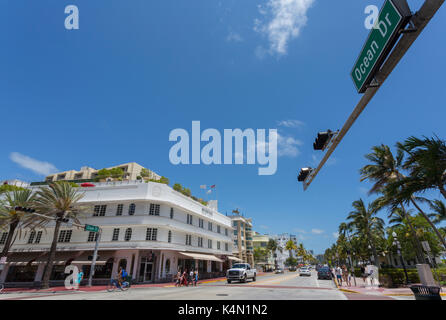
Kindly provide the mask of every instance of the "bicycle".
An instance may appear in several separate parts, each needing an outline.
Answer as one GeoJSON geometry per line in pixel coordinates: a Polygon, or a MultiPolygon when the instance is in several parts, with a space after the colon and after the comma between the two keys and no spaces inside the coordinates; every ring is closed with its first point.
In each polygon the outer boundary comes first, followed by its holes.
{"type": "Polygon", "coordinates": [[[117,280],[113,279],[111,279],[111,280],[107,286],[106,290],[109,292],[112,292],[116,290],[114,289],[119,289],[122,291],[126,291],[129,289],[130,285],[130,284],[128,281],[124,281],[122,282],[120,287],[118,287],[118,284],[117,280]]]}

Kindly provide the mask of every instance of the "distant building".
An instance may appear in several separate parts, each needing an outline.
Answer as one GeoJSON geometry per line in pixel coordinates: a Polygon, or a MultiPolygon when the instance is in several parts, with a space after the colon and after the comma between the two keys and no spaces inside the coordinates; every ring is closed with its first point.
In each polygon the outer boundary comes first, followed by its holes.
{"type": "Polygon", "coordinates": [[[2,181],[1,185],[9,185],[19,187],[25,188],[29,186],[29,183],[20,180],[14,179],[12,180],[6,180],[2,181]]]}
{"type": "Polygon", "coordinates": [[[241,216],[237,211],[233,211],[233,215],[227,216],[232,219],[233,233],[233,255],[242,261],[250,264],[254,266],[253,248],[252,227],[252,219],[241,216]]]}
{"type": "MultiPolygon", "coordinates": [[[[69,180],[76,180],[93,179],[97,177],[99,170],[87,166],[83,166],[79,171],[73,170],[66,171],[52,174],[46,177],[44,181],[50,182],[54,181],[69,180]]],[[[105,168],[109,170],[115,168],[119,168],[123,170],[124,174],[123,180],[136,180],[141,175],[141,171],[145,168],[137,163],[131,162],[132,163],[127,163],[105,168]]],[[[161,176],[152,171],[148,169],[149,173],[149,179],[160,180],[161,176]]]]}
{"type": "Polygon", "coordinates": [[[265,270],[268,269],[272,269],[274,266],[274,259],[271,254],[267,249],[268,242],[272,238],[268,235],[263,235],[256,232],[254,232],[253,239],[253,246],[254,250],[257,248],[261,248],[266,250],[267,254],[265,258],[263,259],[257,260],[259,259],[254,258],[255,265],[257,269],[261,269],[265,270]]]}

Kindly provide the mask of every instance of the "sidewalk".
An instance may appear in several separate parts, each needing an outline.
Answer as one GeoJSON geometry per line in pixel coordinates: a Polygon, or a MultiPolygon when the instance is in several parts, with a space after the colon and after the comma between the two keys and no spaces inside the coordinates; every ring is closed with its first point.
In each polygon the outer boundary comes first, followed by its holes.
{"type": "MultiPolygon", "coordinates": [[[[351,281],[352,286],[347,286],[344,281],[341,287],[335,280],[335,283],[339,290],[349,293],[353,293],[370,295],[391,296],[414,296],[411,290],[409,287],[395,288],[373,287],[364,282],[362,278],[356,278],[356,286],[354,286],[355,282],[354,283],[353,277],[351,281]]],[[[446,296],[446,287],[442,287],[440,295],[442,296],[446,296]]]]}
{"type": "MultiPolygon", "coordinates": [[[[102,285],[100,286],[90,286],[92,287],[84,286],[80,286],[78,290],[72,289],[68,289],[62,286],[56,287],[51,287],[48,289],[22,288],[5,288],[0,294],[15,293],[43,293],[47,292],[52,293],[56,292],[73,291],[91,292],[100,291],[106,290],[106,286],[102,285]]],[[[169,282],[167,283],[140,284],[133,284],[130,288],[138,288],[161,287],[175,287],[175,282],[169,282]]],[[[220,277],[218,278],[204,279],[198,281],[198,285],[202,284],[227,281],[225,277],[220,277]]],[[[257,276],[261,276],[265,273],[258,273],[257,276]]]]}

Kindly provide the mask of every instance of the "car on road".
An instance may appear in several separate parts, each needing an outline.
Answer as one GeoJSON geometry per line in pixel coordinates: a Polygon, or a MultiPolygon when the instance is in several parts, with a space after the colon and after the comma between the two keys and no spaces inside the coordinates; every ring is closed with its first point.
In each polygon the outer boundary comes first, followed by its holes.
{"type": "Polygon", "coordinates": [[[311,270],[307,267],[303,267],[301,268],[300,268],[299,272],[299,276],[311,276],[311,270]]]}
{"type": "Polygon", "coordinates": [[[274,273],[277,274],[282,273],[283,275],[284,271],[282,268],[277,268],[274,273]]]}
{"type": "Polygon", "coordinates": [[[318,280],[323,279],[331,280],[332,279],[332,275],[331,270],[327,267],[320,267],[318,271],[318,280]]]}
{"type": "Polygon", "coordinates": [[[256,270],[255,268],[251,268],[250,264],[244,263],[237,263],[239,264],[234,264],[227,272],[226,277],[227,279],[227,283],[231,283],[232,281],[236,281],[245,282],[249,279],[252,279],[252,281],[256,281],[256,270]]]}
{"type": "Polygon", "coordinates": [[[297,268],[294,266],[290,266],[288,270],[291,272],[293,272],[297,271],[297,268]]]}

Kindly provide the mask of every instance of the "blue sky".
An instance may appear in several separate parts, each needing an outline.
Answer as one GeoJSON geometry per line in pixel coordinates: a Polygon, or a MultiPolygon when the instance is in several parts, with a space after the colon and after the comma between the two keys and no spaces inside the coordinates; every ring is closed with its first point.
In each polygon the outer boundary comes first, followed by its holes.
{"type": "MultiPolygon", "coordinates": [[[[46,171],[76,169],[86,165],[98,168],[135,161],[190,188],[195,195],[204,196],[200,184],[217,184],[220,211],[230,213],[235,207],[254,220],[255,230],[262,233],[297,233],[306,247],[320,253],[335,240],[333,234],[351,209],[351,202],[361,197],[367,199],[368,184],[359,182],[358,169],[366,163],[363,156],[375,145],[383,143],[391,145],[410,136],[433,135],[446,136],[444,74],[446,69],[444,36],[446,11],[441,9],[352,128],[306,193],[295,178],[300,167],[315,166],[322,155],[311,150],[317,131],[340,128],[359,99],[349,74],[368,32],[364,26],[366,5],[382,5],[382,0],[354,1],[292,0],[297,6],[289,6],[282,0],[234,1],[199,0],[195,1],[51,0],[31,1],[13,0],[0,2],[0,101],[4,136],[0,161],[0,179],[42,180],[46,171]],[[190,131],[192,120],[200,120],[202,129],[277,128],[281,138],[277,174],[270,176],[257,176],[257,165],[172,165],[169,161],[169,132],[177,127],[190,131]],[[80,16],[80,30],[64,29],[65,5],[78,5],[80,16]],[[26,161],[33,170],[21,166],[26,161]]],[[[408,0],[415,12],[423,1],[408,0]]],[[[428,196],[441,198],[435,191],[428,196]]]]}

